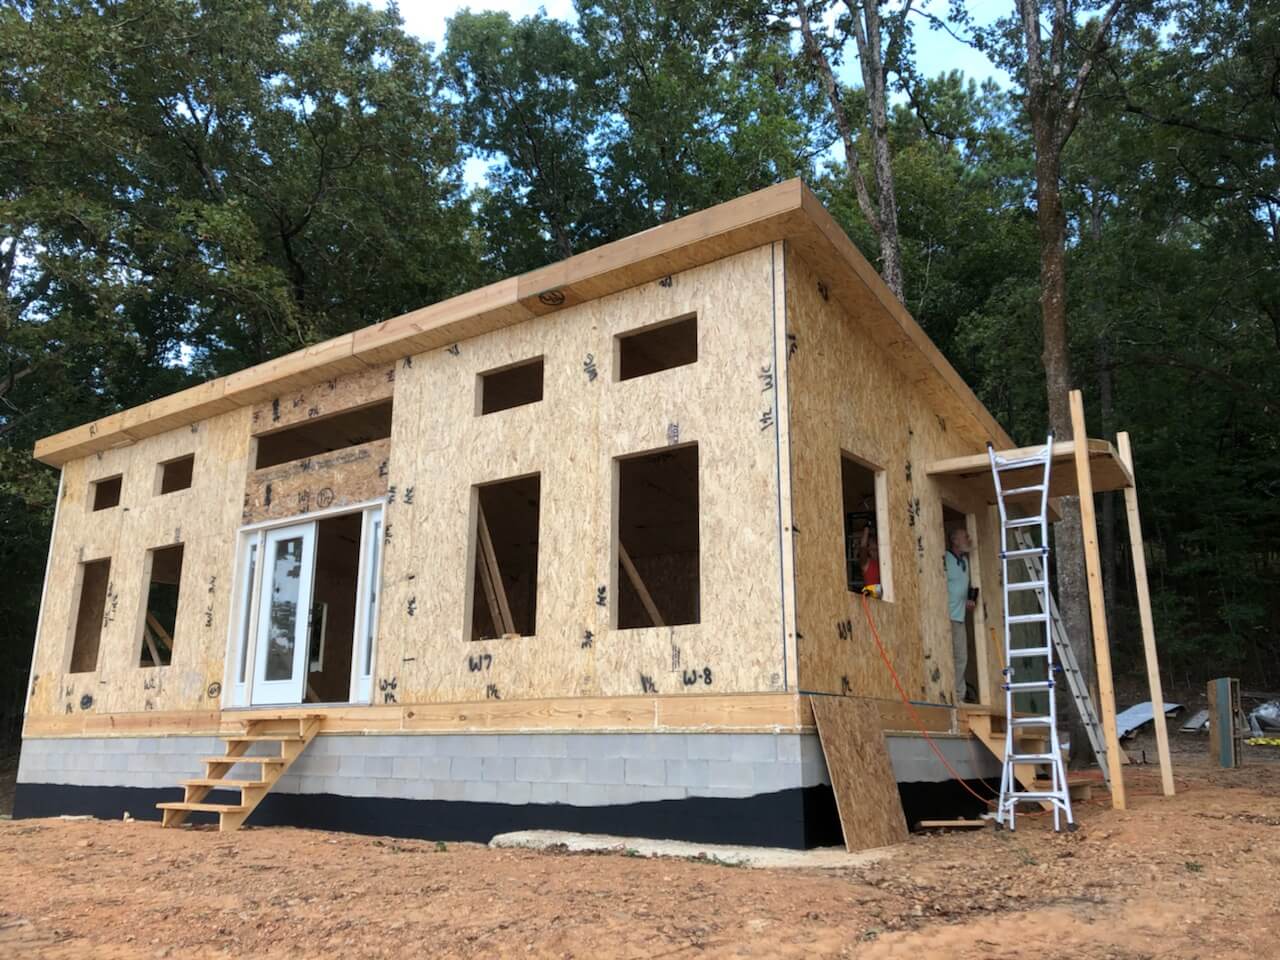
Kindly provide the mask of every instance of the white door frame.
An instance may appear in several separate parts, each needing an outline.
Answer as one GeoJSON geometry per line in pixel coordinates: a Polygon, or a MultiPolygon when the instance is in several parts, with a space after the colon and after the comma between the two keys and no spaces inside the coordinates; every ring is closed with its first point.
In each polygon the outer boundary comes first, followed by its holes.
{"type": "MultiPolygon", "coordinates": [[[[228,628],[226,665],[221,703],[222,708],[242,708],[267,703],[254,689],[261,621],[262,587],[266,577],[262,560],[266,555],[266,541],[270,533],[283,528],[307,526],[327,517],[353,513],[362,513],[359,572],[357,582],[357,611],[352,651],[350,703],[372,703],[381,576],[383,525],[383,499],[377,499],[308,513],[284,519],[263,521],[243,526],[238,532],[235,565],[235,588],[228,628]]],[[[304,663],[303,690],[296,700],[283,702],[300,704],[304,698],[306,677],[304,663]]],[[[314,545],[310,553],[314,562],[314,545]]]]}

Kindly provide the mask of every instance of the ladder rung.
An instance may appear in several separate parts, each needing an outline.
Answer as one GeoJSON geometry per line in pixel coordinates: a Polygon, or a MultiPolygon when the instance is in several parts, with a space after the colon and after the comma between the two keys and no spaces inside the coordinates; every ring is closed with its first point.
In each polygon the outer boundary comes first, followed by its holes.
{"type": "Polygon", "coordinates": [[[1013,692],[1026,691],[1047,691],[1053,689],[1054,685],[1054,681],[1050,680],[1044,681],[1034,681],[1012,682],[1004,684],[1005,689],[1013,692]]]}
{"type": "Polygon", "coordinates": [[[1055,718],[1048,716],[1034,716],[1032,717],[1018,717],[1009,722],[1012,727],[1045,726],[1055,726],[1055,718]]]}
{"type": "Polygon", "coordinates": [[[995,460],[996,469],[1001,472],[1012,470],[1022,469],[1031,466],[1039,466],[1043,467],[1047,458],[1046,454],[1042,453],[1032,457],[1010,460],[1004,459],[997,456],[995,460]]]}
{"type": "Polygon", "coordinates": [[[1049,647],[1040,646],[1038,647],[1032,647],[1010,648],[1009,653],[1010,658],[1041,656],[1048,656],[1050,649],[1049,647]]]}
{"type": "Polygon", "coordinates": [[[1029,581],[1020,581],[1007,584],[1006,588],[1008,592],[1013,592],[1033,590],[1040,590],[1046,588],[1047,584],[1044,580],[1031,580],[1029,581]]]}
{"type": "Polygon", "coordinates": [[[1067,791],[1051,791],[1027,791],[1009,792],[1006,796],[1006,802],[1050,800],[1058,800],[1064,803],[1067,799],[1067,791]]]}
{"type": "Polygon", "coordinates": [[[1002,551],[1000,555],[1002,559],[1016,559],[1024,557],[1037,556],[1041,556],[1045,555],[1048,547],[1038,546],[1037,547],[1023,548],[1002,551]]]}
{"type": "Polygon", "coordinates": [[[1018,763],[1045,763],[1054,761],[1056,759],[1054,753],[1032,753],[1022,754],[1014,753],[1008,755],[1007,759],[1011,762],[1018,763]]]}
{"type": "Polygon", "coordinates": [[[1048,620],[1049,616],[1045,613],[1041,612],[1040,613],[1030,614],[1013,615],[1006,618],[1008,624],[1012,625],[1030,623],[1042,623],[1048,620]]]}
{"type": "MultiPolygon", "coordinates": [[[[1035,517],[1018,518],[1004,521],[1005,530],[1038,526],[1042,523],[1041,517],[1035,516],[1035,517]]],[[[1011,495],[1007,491],[1006,496],[1011,495]]]]}
{"type": "MultiPolygon", "coordinates": [[[[1037,493],[1041,492],[1045,489],[1043,484],[1036,484],[1027,486],[1008,489],[1000,491],[1006,497],[1020,496],[1032,493],[1037,493]]],[[[1034,518],[1036,523],[1040,522],[1038,517],[1034,518]]],[[[1008,526],[1014,525],[1009,522],[1008,526]]]]}

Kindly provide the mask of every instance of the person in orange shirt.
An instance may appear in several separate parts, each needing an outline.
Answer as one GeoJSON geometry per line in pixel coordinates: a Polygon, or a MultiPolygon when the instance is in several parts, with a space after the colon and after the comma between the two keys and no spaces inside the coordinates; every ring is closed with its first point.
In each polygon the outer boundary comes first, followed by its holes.
{"type": "Polygon", "coordinates": [[[881,582],[878,541],[870,524],[863,528],[860,540],[858,557],[861,571],[864,590],[869,587],[878,587],[881,582]]]}

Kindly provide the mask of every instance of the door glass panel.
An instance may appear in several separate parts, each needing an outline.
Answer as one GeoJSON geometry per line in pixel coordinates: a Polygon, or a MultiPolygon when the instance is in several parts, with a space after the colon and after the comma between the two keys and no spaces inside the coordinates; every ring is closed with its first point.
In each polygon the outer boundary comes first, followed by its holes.
{"type": "Polygon", "coordinates": [[[303,537],[276,540],[271,577],[270,607],[264,680],[270,681],[288,680],[293,677],[295,645],[297,640],[297,631],[303,559],[303,537]]]}
{"type": "Polygon", "coordinates": [[[243,594],[243,617],[240,637],[239,682],[244,683],[246,679],[250,632],[252,620],[253,592],[256,581],[258,543],[249,544],[243,594]]]}

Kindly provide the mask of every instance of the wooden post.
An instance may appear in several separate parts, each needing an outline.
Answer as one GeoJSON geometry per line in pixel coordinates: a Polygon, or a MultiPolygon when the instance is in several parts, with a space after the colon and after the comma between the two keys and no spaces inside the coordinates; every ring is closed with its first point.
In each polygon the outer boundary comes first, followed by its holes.
{"type": "Polygon", "coordinates": [[[492,603],[496,603],[497,618],[494,623],[495,629],[503,635],[514,634],[515,630],[511,613],[492,542],[483,507],[477,501],[478,529],[478,545],[481,551],[483,568],[488,570],[486,593],[492,596],[492,603]]]}
{"type": "Polygon", "coordinates": [[[624,545],[619,540],[618,549],[619,559],[628,578],[639,597],[651,620],[653,626],[665,626],[665,623],[658,609],[624,545]]]}
{"type": "MultiPolygon", "coordinates": [[[[1163,794],[1172,797],[1175,791],[1170,755],[1166,719],[1163,706],[1162,684],[1155,641],[1153,620],[1135,480],[1134,485],[1124,489],[1124,494],[1134,571],[1135,587],[1138,602],[1150,694],[1153,707],[1153,721],[1155,728],[1163,794]]],[[[1121,461],[1133,478],[1135,474],[1129,435],[1125,431],[1117,434],[1118,453],[1121,461]]]]}
{"type": "Polygon", "coordinates": [[[1069,395],[1073,437],[1073,451],[1076,470],[1092,628],[1102,723],[1107,747],[1109,773],[1113,809],[1126,809],[1126,801],[1120,747],[1117,731],[1115,698],[1100,566],[1100,557],[1082,395],[1079,390],[1072,390],[1069,395]]]}

